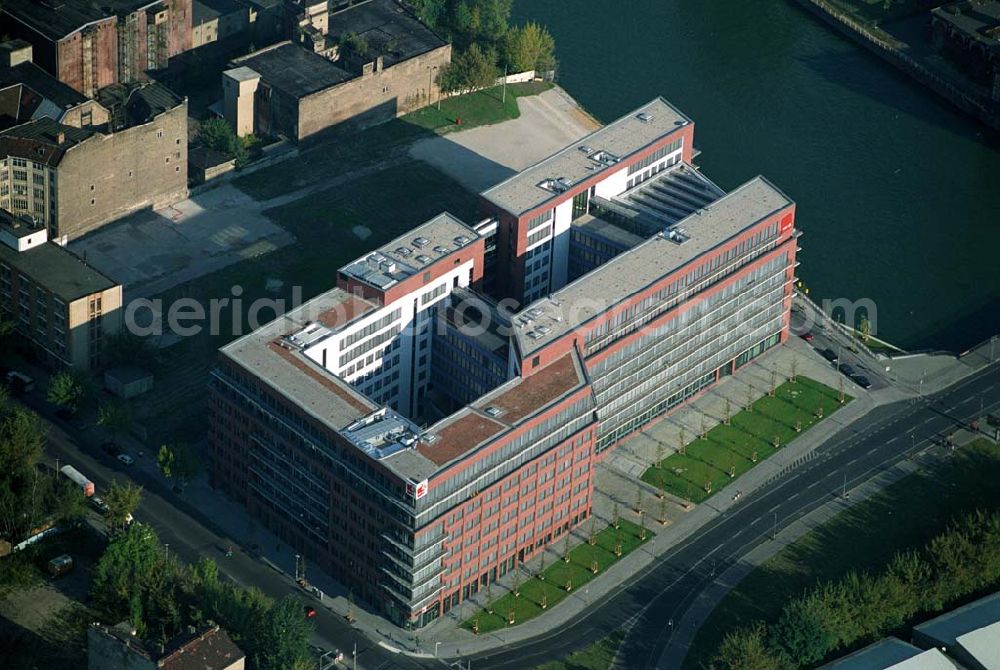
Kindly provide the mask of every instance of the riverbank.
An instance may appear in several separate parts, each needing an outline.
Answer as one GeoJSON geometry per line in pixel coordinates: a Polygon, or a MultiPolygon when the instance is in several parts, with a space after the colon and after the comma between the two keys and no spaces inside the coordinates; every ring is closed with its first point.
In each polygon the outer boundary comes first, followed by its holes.
{"type": "Polygon", "coordinates": [[[835,30],[884,60],[995,131],[1000,131],[1000,103],[979,94],[970,82],[930,63],[924,58],[911,56],[912,46],[876,26],[863,22],[826,0],[793,0],[793,2],[821,20],[835,30]]]}

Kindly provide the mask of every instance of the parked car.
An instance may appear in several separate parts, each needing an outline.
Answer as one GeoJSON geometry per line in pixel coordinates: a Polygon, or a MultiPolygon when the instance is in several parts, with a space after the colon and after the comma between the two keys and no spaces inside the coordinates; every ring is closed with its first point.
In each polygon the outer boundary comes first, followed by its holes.
{"type": "Polygon", "coordinates": [[[827,348],[820,352],[823,357],[827,360],[832,363],[837,363],[839,359],[838,355],[833,349],[827,348]]]}
{"type": "Polygon", "coordinates": [[[850,364],[842,363],[838,366],[838,370],[843,374],[851,378],[855,373],[854,369],[850,364]]]}
{"type": "Polygon", "coordinates": [[[852,375],[851,378],[853,382],[859,386],[864,389],[869,389],[872,385],[870,381],[867,376],[861,375],[852,375]]]}
{"type": "Polygon", "coordinates": [[[15,393],[24,393],[32,391],[35,387],[34,380],[26,374],[16,371],[7,371],[5,378],[8,385],[15,393]]]}
{"type": "Polygon", "coordinates": [[[808,342],[812,342],[814,338],[814,336],[812,332],[806,332],[800,335],[800,336],[804,341],[808,342]]]}
{"type": "Polygon", "coordinates": [[[117,457],[121,452],[117,445],[112,442],[103,442],[101,446],[102,451],[112,456],[117,457]]]}
{"type": "Polygon", "coordinates": [[[94,496],[90,498],[91,504],[100,514],[105,515],[109,512],[109,508],[107,504],[98,496],[94,496]]]}
{"type": "Polygon", "coordinates": [[[57,577],[72,570],[74,565],[72,557],[66,553],[50,560],[48,563],[48,570],[53,577],[57,577]]]}
{"type": "Polygon", "coordinates": [[[304,607],[304,616],[307,618],[315,618],[317,613],[314,607],[308,605],[304,607]]]}
{"type": "Polygon", "coordinates": [[[120,453],[117,457],[119,461],[126,465],[132,465],[134,462],[134,458],[128,454],[124,453],[120,453]]]}

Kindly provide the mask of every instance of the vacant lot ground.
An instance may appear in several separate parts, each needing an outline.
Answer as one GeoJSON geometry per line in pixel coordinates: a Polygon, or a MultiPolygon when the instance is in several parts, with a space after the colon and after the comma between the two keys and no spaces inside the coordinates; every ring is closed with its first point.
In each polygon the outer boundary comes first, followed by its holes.
{"type": "Polygon", "coordinates": [[[540,666],[535,670],[610,670],[618,649],[624,636],[620,631],[616,632],[569,656],[565,660],[547,663],[540,666]]]}
{"type": "MultiPolygon", "coordinates": [[[[248,259],[159,294],[165,310],[173,300],[189,296],[205,304],[212,299],[232,298],[235,292],[241,294],[240,309],[234,318],[232,302],[221,309],[217,333],[205,332],[185,339],[165,351],[165,376],[157,381],[162,390],[143,409],[144,422],[151,430],[149,442],[155,445],[173,439],[197,440],[204,436],[206,426],[205,385],[218,348],[252,328],[246,314],[255,299],[284,300],[285,309],[291,307],[296,293],[304,301],[335,286],[337,268],[446,209],[466,221],[474,216],[477,205],[475,196],[443,174],[421,162],[407,159],[404,163],[351,182],[349,186],[317,191],[301,199],[264,212],[268,217],[301,241],[263,256],[248,259]],[[265,288],[269,278],[284,282],[280,291],[270,293],[265,288]]],[[[273,310],[263,310],[261,320],[273,318],[273,310]]]]}
{"type": "Polygon", "coordinates": [[[884,491],[848,510],[803,537],[747,576],[717,607],[699,630],[684,665],[686,670],[700,670],[711,657],[727,632],[757,620],[775,620],[787,600],[820,582],[836,580],[851,571],[878,571],[900,550],[923,547],[930,539],[944,530],[952,519],[977,509],[997,509],[1000,504],[1000,447],[985,441],[979,441],[959,451],[948,461],[934,468],[911,475],[888,487],[884,491]]]}
{"type": "MultiPolygon", "coordinates": [[[[683,453],[678,452],[651,466],[642,476],[642,480],[672,494],[694,502],[701,502],[726,486],[730,480],[744,473],[842,406],[839,392],[813,380],[800,375],[795,382],[789,381],[776,388],[774,396],[766,395],[753,402],[750,409],[733,414],[730,425],[720,424],[709,430],[704,439],[700,437],[686,444],[683,453]]],[[[852,399],[845,395],[844,403],[852,399]]]]}
{"type": "Polygon", "coordinates": [[[474,192],[482,191],[523,169],[560,150],[596,129],[599,125],[581,110],[561,89],[555,88],[535,96],[517,98],[521,114],[517,119],[496,125],[489,125],[440,137],[429,137],[415,142],[410,150],[412,156],[431,164],[452,177],[474,192]]]}
{"type": "Polygon", "coordinates": [[[30,573],[21,573],[19,583],[0,586],[0,668],[7,670],[63,669],[76,670],[86,666],[86,629],[91,622],[96,620],[96,614],[85,605],[89,588],[89,574],[102,549],[102,543],[87,531],[79,530],[46,540],[20,554],[0,559],[0,570],[7,570],[13,562],[27,561],[30,565],[30,573]],[[71,554],[75,563],[73,571],[58,578],[51,578],[44,568],[49,559],[65,553],[71,554]]]}

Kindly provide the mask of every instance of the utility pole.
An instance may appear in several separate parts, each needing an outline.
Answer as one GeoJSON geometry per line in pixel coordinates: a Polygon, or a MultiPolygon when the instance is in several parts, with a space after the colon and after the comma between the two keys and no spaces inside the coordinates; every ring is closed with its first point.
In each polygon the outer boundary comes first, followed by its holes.
{"type": "Polygon", "coordinates": [[[774,512],[774,516],[772,534],[772,539],[776,541],[776,537],[777,529],[776,531],[777,523],[777,512],[774,512]]]}
{"type": "Polygon", "coordinates": [[[507,66],[505,63],[504,70],[504,75],[502,87],[502,104],[505,104],[506,93],[507,73],[507,66]]]}
{"type": "Polygon", "coordinates": [[[353,670],[357,670],[357,644],[355,643],[354,642],[352,654],[353,662],[353,670]]]}
{"type": "Polygon", "coordinates": [[[843,499],[847,499],[848,495],[846,487],[847,482],[846,477],[846,471],[845,471],[843,480],[842,497],[843,499]]]}

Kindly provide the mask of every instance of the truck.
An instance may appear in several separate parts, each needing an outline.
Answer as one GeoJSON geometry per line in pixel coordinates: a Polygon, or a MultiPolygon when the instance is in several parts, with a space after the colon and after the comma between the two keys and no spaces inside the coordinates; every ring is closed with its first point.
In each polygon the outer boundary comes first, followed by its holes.
{"type": "Polygon", "coordinates": [[[72,570],[74,564],[71,556],[66,554],[56,557],[49,561],[48,566],[49,572],[53,577],[57,577],[72,570]]]}
{"type": "Polygon", "coordinates": [[[94,495],[95,489],[94,483],[88,479],[80,472],[70,465],[66,465],[59,470],[68,478],[75,483],[80,486],[85,496],[88,497],[94,495]]]}

